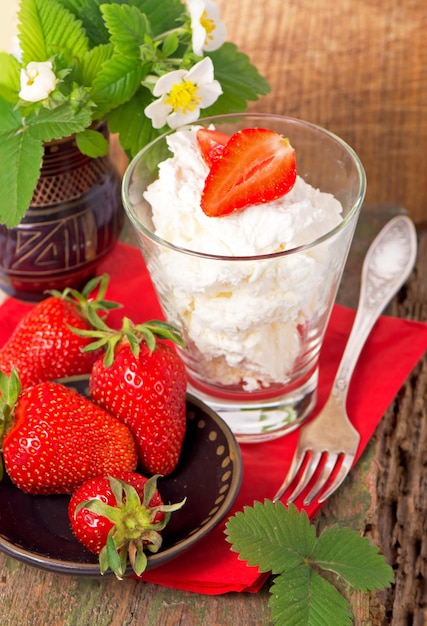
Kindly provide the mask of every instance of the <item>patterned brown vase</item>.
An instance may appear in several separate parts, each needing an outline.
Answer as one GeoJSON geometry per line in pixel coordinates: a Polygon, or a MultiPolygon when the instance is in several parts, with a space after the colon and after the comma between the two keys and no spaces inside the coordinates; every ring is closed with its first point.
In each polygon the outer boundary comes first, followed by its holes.
{"type": "MultiPolygon", "coordinates": [[[[98,263],[111,251],[118,239],[123,225],[124,215],[121,199],[121,178],[116,168],[108,156],[92,159],[80,153],[72,137],[46,144],[41,174],[31,204],[20,224],[12,229],[0,224],[0,288],[9,294],[23,300],[36,301],[46,297],[45,290],[54,289],[61,290],[68,286],[79,288],[94,274],[98,263]]],[[[103,126],[104,135],[108,138],[108,130],[103,126]]]]}

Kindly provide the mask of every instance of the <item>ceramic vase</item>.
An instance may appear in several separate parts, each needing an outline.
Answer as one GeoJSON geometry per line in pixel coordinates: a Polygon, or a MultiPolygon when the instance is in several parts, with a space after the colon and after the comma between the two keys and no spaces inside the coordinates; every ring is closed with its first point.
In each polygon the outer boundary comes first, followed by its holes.
{"type": "MultiPolygon", "coordinates": [[[[121,198],[121,177],[109,156],[93,159],[82,154],[77,147],[74,136],[46,144],[40,176],[30,206],[18,227],[10,228],[0,225],[0,288],[8,294],[22,300],[37,301],[47,296],[46,290],[56,289],[61,290],[68,286],[79,289],[93,276],[100,261],[111,251],[118,240],[123,225],[124,213],[121,198]]],[[[108,131],[105,126],[101,130],[108,139],[108,131]]]]}

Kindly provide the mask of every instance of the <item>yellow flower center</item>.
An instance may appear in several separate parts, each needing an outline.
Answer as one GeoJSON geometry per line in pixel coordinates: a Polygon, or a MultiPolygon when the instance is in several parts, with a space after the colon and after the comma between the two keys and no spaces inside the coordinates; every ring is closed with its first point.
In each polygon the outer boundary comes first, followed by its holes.
{"type": "Polygon", "coordinates": [[[166,99],[166,103],[172,107],[174,111],[180,110],[185,114],[199,106],[201,102],[201,98],[198,94],[198,86],[191,81],[185,81],[181,83],[173,85],[173,86],[166,99]]]}
{"type": "Polygon", "coordinates": [[[212,40],[213,38],[212,34],[214,31],[216,27],[215,21],[214,20],[209,18],[205,9],[200,19],[200,23],[201,25],[204,29],[206,33],[206,40],[212,40]]]}
{"type": "Polygon", "coordinates": [[[27,86],[32,86],[39,75],[39,73],[38,71],[34,71],[31,75],[28,76],[27,82],[27,86]]]}

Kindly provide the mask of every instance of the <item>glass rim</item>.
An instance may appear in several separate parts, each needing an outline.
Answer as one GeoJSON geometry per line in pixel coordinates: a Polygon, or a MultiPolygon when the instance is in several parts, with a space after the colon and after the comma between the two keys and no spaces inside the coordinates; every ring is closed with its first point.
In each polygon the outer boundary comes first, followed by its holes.
{"type": "Polygon", "coordinates": [[[181,126],[175,129],[171,129],[156,138],[145,146],[136,154],[128,165],[124,173],[122,183],[122,198],[125,210],[134,227],[143,232],[145,236],[157,244],[176,252],[204,259],[227,261],[227,262],[265,260],[287,256],[315,248],[344,230],[361,208],[366,192],[366,174],[362,162],[353,148],[336,134],[318,125],[298,118],[276,114],[249,112],[242,112],[217,115],[201,118],[192,123],[181,126]],[[152,147],[176,131],[200,124],[213,123],[219,120],[231,122],[239,118],[252,119],[256,118],[290,122],[310,128],[328,137],[347,152],[356,168],[359,178],[359,189],[355,200],[349,212],[338,225],[311,242],[283,250],[274,252],[254,255],[223,255],[203,252],[176,245],[158,236],[142,224],[127,201],[126,192],[133,174],[142,156],[152,147]]]}

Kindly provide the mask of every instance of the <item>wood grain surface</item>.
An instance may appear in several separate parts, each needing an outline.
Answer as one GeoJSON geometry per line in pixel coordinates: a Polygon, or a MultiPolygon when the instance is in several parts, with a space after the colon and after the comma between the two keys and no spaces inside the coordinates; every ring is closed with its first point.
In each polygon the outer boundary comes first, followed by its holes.
{"type": "Polygon", "coordinates": [[[219,0],[223,18],[227,25],[229,40],[236,42],[269,81],[272,88],[271,94],[252,104],[250,109],[294,116],[324,126],[344,139],[356,150],[365,166],[368,182],[367,202],[395,202],[404,205],[417,223],[427,219],[427,6],[425,0],[315,0],[219,0]]]}
{"type": "MultiPolygon", "coordinates": [[[[346,487],[338,491],[326,504],[318,517],[320,527],[335,522],[342,525],[343,514],[348,524],[363,535],[370,537],[393,567],[395,574],[395,583],[390,589],[371,595],[368,608],[362,604],[353,608],[357,617],[356,626],[427,626],[427,483],[426,478],[427,456],[427,355],[424,355],[412,372],[385,414],[365,452],[346,482],[346,487]]],[[[387,310],[388,314],[406,319],[427,320],[427,222],[418,226],[418,255],[415,269],[411,277],[387,310]]],[[[380,223],[385,209],[379,207],[375,213],[380,223]]],[[[356,248],[365,241],[363,237],[355,240],[356,248]]],[[[349,293],[345,289],[344,298],[349,293]]]]}

